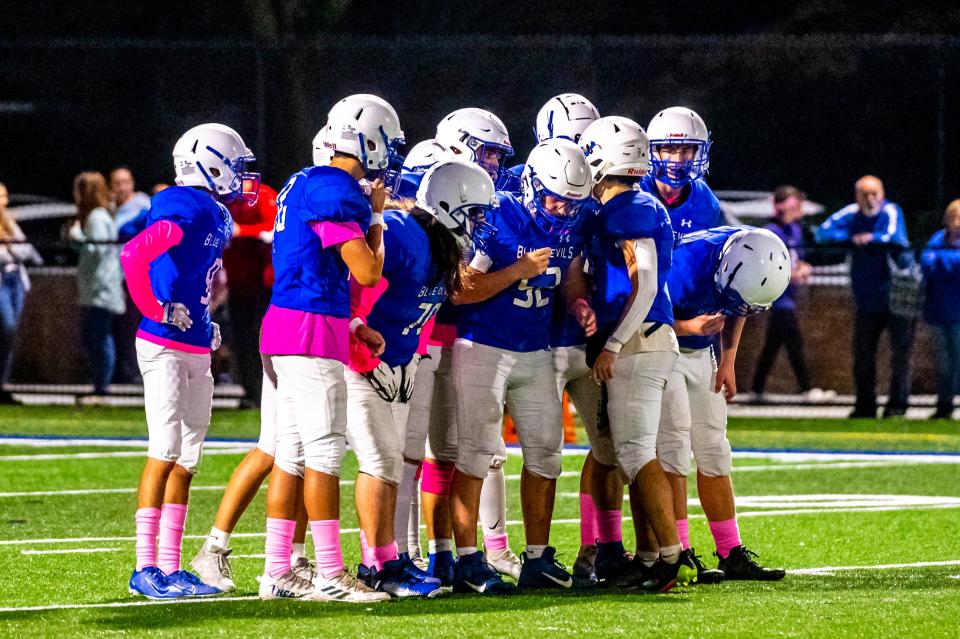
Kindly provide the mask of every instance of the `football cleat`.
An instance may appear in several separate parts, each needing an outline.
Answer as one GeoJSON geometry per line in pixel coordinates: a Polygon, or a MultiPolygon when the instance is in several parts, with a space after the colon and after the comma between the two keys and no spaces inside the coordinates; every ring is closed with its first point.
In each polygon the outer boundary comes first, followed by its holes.
{"type": "Polygon", "coordinates": [[[410,558],[413,563],[420,569],[427,572],[428,566],[428,562],[422,555],[419,548],[414,552],[410,554],[410,558]]]}
{"type": "Polygon", "coordinates": [[[430,575],[440,580],[441,586],[446,587],[452,586],[454,578],[454,570],[455,562],[452,551],[442,551],[437,553],[429,554],[429,560],[426,572],[430,575]]]}
{"type": "Polygon", "coordinates": [[[698,555],[696,555],[693,548],[687,548],[681,554],[680,561],[695,568],[697,572],[697,583],[704,584],[714,584],[722,582],[724,578],[723,570],[707,568],[698,555]]]}
{"type": "Polygon", "coordinates": [[[572,569],[573,576],[579,579],[597,581],[597,577],[595,567],[598,551],[597,545],[585,545],[580,547],[577,558],[574,563],[572,569]]]}
{"type": "Polygon", "coordinates": [[[306,597],[314,592],[314,584],[308,580],[304,579],[291,569],[282,575],[275,578],[264,576],[260,577],[259,596],[263,600],[274,599],[294,599],[306,597]]]}
{"type": "Polygon", "coordinates": [[[478,593],[484,595],[508,595],[516,592],[516,586],[509,582],[504,581],[501,576],[494,568],[484,561],[483,552],[478,550],[477,552],[467,555],[460,556],[455,563],[452,585],[454,593],[478,593]]]}
{"type": "Polygon", "coordinates": [[[156,566],[147,566],[139,570],[134,570],[130,578],[128,586],[130,594],[139,594],[151,599],[171,599],[181,597],[184,593],[178,588],[170,583],[166,575],[156,566]]]}
{"type": "Polygon", "coordinates": [[[433,598],[441,593],[440,581],[420,570],[407,557],[385,562],[379,571],[368,571],[366,585],[376,590],[397,598],[418,597],[433,598]]]}
{"type": "Polygon", "coordinates": [[[171,586],[180,589],[184,597],[203,597],[216,595],[222,592],[220,589],[205,583],[197,576],[185,570],[179,570],[167,576],[168,582],[171,586]]]}
{"type": "Polygon", "coordinates": [[[502,575],[508,576],[518,580],[521,572],[521,559],[508,547],[503,549],[494,551],[485,551],[485,561],[502,575]]]}
{"type": "Polygon", "coordinates": [[[430,583],[440,584],[440,579],[435,577],[419,565],[414,557],[411,557],[409,553],[399,553],[398,558],[404,562],[407,566],[407,569],[418,578],[430,583]]]}
{"type": "Polygon", "coordinates": [[[356,578],[345,569],[336,576],[328,579],[318,574],[312,585],[312,591],[303,598],[310,600],[352,603],[372,603],[389,600],[391,595],[386,592],[378,592],[356,578]]]}
{"type": "Polygon", "coordinates": [[[593,581],[576,579],[569,573],[564,565],[556,559],[556,549],[548,545],[539,559],[531,559],[524,556],[521,573],[518,582],[518,587],[524,589],[547,588],[559,588],[563,589],[578,588],[588,588],[595,585],[593,581]]]}
{"type": "Polygon", "coordinates": [[[734,580],[776,581],[785,578],[785,570],[765,568],[754,560],[759,555],[741,545],[732,549],[726,558],[720,557],[718,553],[714,553],[719,558],[718,569],[723,571],[726,579],[734,580]]]}
{"type": "Polygon", "coordinates": [[[696,568],[684,562],[682,556],[672,564],[668,563],[661,558],[648,569],[646,577],[639,585],[639,589],[648,592],[667,592],[677,585],[686,586],[696,582],[697,576],[696,568]]]}
{"type": "Polygon", "coordinates": [[[204,583],[217,588],[222,592],[233,592],[236,588],[232,575],[232,570],[228,558],[232,550],[220,547],[214,544],[208,546],[205,542],[197,552],[190,564],[204,583]]]}
{"type": "Polygon", "coordinates": [[[604,585],[611,585],[622,575],[629,573],[633,568],[633,562],[630,556],[626,551],[621,541],[616,542],[598,543],[595,565],[595,572],[597,580],[604,585]]]}
{"type": "Polygon", "coordinates": [[[316,576],[316,563],[305,556],[300,556],[292,563],[291,570],[302,578],[312,582],[316,576]]]}

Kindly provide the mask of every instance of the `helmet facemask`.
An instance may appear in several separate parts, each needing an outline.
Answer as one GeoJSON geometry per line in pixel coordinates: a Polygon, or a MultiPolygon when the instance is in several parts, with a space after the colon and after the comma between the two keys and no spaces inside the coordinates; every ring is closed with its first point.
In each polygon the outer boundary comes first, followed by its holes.
{"type": "Polygon", "coordinates": [[[653,176],[656,180],[675,188],[681,187],[700,178],[705,175],[709,167],[709,150],[712,142],[708,140],[678,139],[668,139],[666,140],[651,140],[650,147],[650,158],[653,176]],[[693,146],[697,148],[693,160],[672,160],[660,159],[661,147],[666,146],[693,146]]]}

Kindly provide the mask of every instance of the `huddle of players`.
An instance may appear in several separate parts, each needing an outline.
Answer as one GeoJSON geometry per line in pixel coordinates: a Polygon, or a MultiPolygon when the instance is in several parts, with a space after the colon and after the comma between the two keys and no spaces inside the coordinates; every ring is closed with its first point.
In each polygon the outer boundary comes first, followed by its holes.
{"type": "Polygon", "coordinates": [[[174,151],[178,186],[154,197],[147,229],[123,249],[130,290],[145,316],[138,341],[151,446],[137,497],[137,568],[130,579],[130,591],[156,598],[211,595],[234,589],[228,558],[230,533],[268,475],[266,557],[260,597],[362,602],[454,592],[504,594],[522,588],[617,587],[662,593],[675,585],[726,578],[779,579],[784,572],[762,568],[739,540],[732,490],[724,397],[736,394],[733,364],[745,315],[764,310],[784,291],[791,272],[787,250],[772,233],[747,227],[718,227],[720,207],[702,178],[709,165],[710,137],[699,115],[679,107],[660,112],[647,130],[623,116],[603,117],[582,95],[564,94],[549,100],[537,117],[538,144],[523,164],[508,170],[503,163],[514,152],[500,118],[480,109],[460,109],[440,121],[435,138],[414,146],[401,166],[396,149],[404,140],[395,109],[375,95],[351,95],[335,105],[314,141],[314,165],[294,174],[279,193],[274,239],[275,287],[260,335],[265,377],[260,441],[233,473],[210,535],[191,563],[200,577],[179,567],[188,488],[210,417],[209,349],[219,345],[219,329],[210,322],[205,300],[229,232],[229,217],[220,201],[256,193],[260,176],[245,171],[252,155],[235,132],[221,125],[200,125],[183,136],[174,151]],[[591,445],[581,480],[581,546],[572,574],[557,560],[549,536],[562,447],[561,396],[567,389],[586,425],[591,445]],[[501,426],[505,405],[516,423],[524,460],[520,487],[526,545],[520,561],[507,545],[501,426]],[[347,442],[359,460],[356,493],[362,557],[356,576],[345,567],[340,540],[339,481],[347,442]],[[720,570],[708,570],[688,545],[685,482],[692,452],[697,457],[699,494],[717,545],[720,570]],[[635,555],[625,552],[621,532],[623,485],[628,484],[638,542],[635,555]],[[420,487],[430,546],[426,566],[419,561],[420,487]],[[307,524],[315,542],[315,562],[304,555],[307,524]],[[484,550],[478,549],[477,520],[484,524],[484,550]]]}

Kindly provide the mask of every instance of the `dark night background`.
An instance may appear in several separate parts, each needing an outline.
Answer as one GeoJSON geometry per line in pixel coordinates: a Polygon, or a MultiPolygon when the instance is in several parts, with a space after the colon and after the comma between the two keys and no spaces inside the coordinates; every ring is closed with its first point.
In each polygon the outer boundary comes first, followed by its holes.
{"type": "Polygon", "coordinates": [[[98,2],[0,2],[0,138],[5,142],[0,177],[15,192],[68,198],[72,176],[82,170],[130,164],[141,188],[172,179],[168,154],[179,134],[194,124],[214,120],[234,126],[258,155],[267,182],[275,186],[310,159],[310,141],[333,103],[348,93],[375,92],[396,106],[410,144],[430,136],[437,120],[462,105],[487,107],[505,120],[521,160],[533,142],[531,129],[536,111],[552,95],[569,90],[585,94],[607,115],[624,114],[645,125],[659,109],[681,103],[700,112],[715,139],[710,184],[717,189],[770,189],[782,182],[793,182],[832,208],[851,199],[853,180],[867,172],[884,178],[890,198],[904,205],[912,240],[919,241],[937,224],[944,204],[960,194],[960,165],[954,152],[959,142],[960,8],[932,2],[829,2],[822,0],[753,4],[689,2],[438,2],[269,1],[136,3],[107,0],[98,2]]]}

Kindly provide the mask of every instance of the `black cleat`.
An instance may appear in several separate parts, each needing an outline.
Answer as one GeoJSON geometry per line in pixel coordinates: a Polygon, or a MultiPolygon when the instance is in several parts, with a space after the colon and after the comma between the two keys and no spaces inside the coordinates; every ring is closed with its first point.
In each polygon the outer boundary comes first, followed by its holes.
{"type": "Polygon", "coordinates": [[[586,545],[581,547],[572,568],[573,577],[583,580],[597,582],[597,577],[595,567],[598,549],[596,545],[586,545]]]}
{"type": "Polygon", "coordinates": [[[597,580],[603,585],[612,585],[622,575],[630,573],[634,568],[634,563],[621,542],[598,543],[595,565],[595,572],[597,580]]]}
{"type": "Polygon", "coordinates": [[[714,584],[722,582],[725,576],[723,571],[718,569],[711,569],[707,568],[698,555],[696,555],[693,548],[687,548],[681,554],[680,561],[695,568],[697,572],[696,582],[702,584],[714,584]]]}
{"type": "Polygon", "coordinates": [[[757,563],[754,558],[759,556],[744,546],[740,545],[732,549],[726,558],[720,557],[718,553],[713,553],[719,558],[718,569],[722,571],[726,579],[732,580],[776,581],[783,579],[785,575],[785,569],[774,569],[766,568],[757,563]]]}

